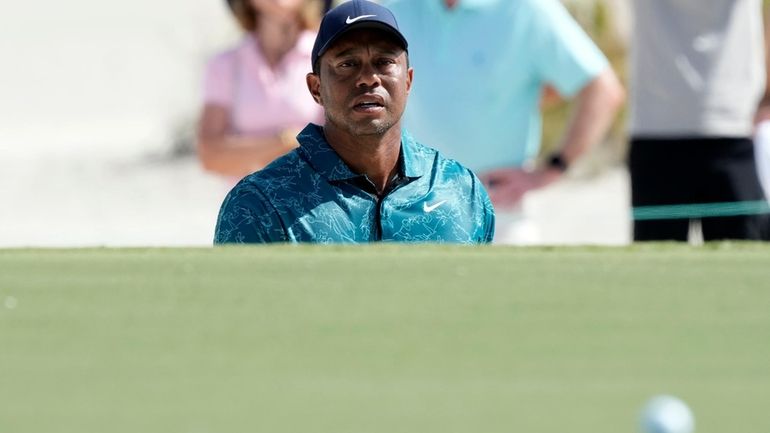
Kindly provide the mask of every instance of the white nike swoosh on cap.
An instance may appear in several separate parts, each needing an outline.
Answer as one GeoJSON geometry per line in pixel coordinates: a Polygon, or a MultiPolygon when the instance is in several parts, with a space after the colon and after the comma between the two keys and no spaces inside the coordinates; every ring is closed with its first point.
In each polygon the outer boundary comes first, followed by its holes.
{"type": "Polygon", "coordinates": [[[346,24],[351,24],[359,20],[365,18],[374,17],[377,15],[362,15],[351,19],[349,15],[346,20],[346,24]]]}

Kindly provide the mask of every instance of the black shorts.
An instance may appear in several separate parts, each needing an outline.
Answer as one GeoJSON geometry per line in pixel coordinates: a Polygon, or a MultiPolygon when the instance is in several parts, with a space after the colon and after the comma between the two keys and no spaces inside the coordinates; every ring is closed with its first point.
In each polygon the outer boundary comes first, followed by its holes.
{"type": "MultiPolygon", "coordinates": [[[[756,170],[753,142],[747,138],[706,138],[666,139],[632,138],[629,159],[633,207],[712,203],[749,202],[765,199],[756,170]]],[[[701,219],[704,240],[737,239],[760,240],[770,240],[770,215],[766,214],[722,217],[707,217],[701,219]]],[[[690,219],[634,220],[634,241],[673,240],[687,241],[690,219]]]]}

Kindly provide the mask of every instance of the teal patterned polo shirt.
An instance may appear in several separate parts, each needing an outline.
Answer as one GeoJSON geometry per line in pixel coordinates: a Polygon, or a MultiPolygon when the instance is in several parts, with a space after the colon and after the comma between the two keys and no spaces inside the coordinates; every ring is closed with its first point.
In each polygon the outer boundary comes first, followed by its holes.
{"type": "Polygon", "coordinates": [[[235,243],[299,242],[332,243],[359,243],[377,241],[454,243],[470,244],[491,242],[494,232],[494,211],[486,191],[480,181],[470,170],[417,142],[407,133],[403,132],[398,174],[383,195],[378,196],[368,177],[352,172],[325,140],[321,127],[310,123],[298,136],[300,147],[278,159],[265,168],[242,179],[229,193],[222,204],[215,231],[214,244],[235,243]]]}

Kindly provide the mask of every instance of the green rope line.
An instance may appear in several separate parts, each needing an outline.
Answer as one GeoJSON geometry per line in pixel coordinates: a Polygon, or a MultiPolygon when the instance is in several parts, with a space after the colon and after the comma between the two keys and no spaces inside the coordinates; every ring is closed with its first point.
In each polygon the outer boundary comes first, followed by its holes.
{"type": "Polygon", "coordinates": [[[637,207],[633,208],[633,220],[639,220],[686,219],[695,218],[721,217],[766,214],[770,213],[770,204],[768,201],[760,200],[758,201],[753,201],[722,203],[712,203],[677,205],[647,206],[637,207]]]}

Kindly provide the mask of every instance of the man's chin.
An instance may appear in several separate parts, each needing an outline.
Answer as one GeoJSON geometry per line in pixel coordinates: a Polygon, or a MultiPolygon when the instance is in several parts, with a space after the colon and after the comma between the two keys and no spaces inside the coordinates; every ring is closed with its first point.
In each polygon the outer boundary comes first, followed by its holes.
{"type": "Polygon", "coordinates": [[[326,116],[326,124],[332,124],[337,129],[353,136],[382,136],[393,128],[397,123],[390,119],[376,118],[357,119],[348,117],[340,117],[338,118],[326,116]]]}
{"type": "Polygon", "coordinates": [[[373,121],[351,123],[351,131],[354,135],[363,136],[379,136],[383,135],[393,127],[392,123],[379,120],[375,120],[373,121]]]}

